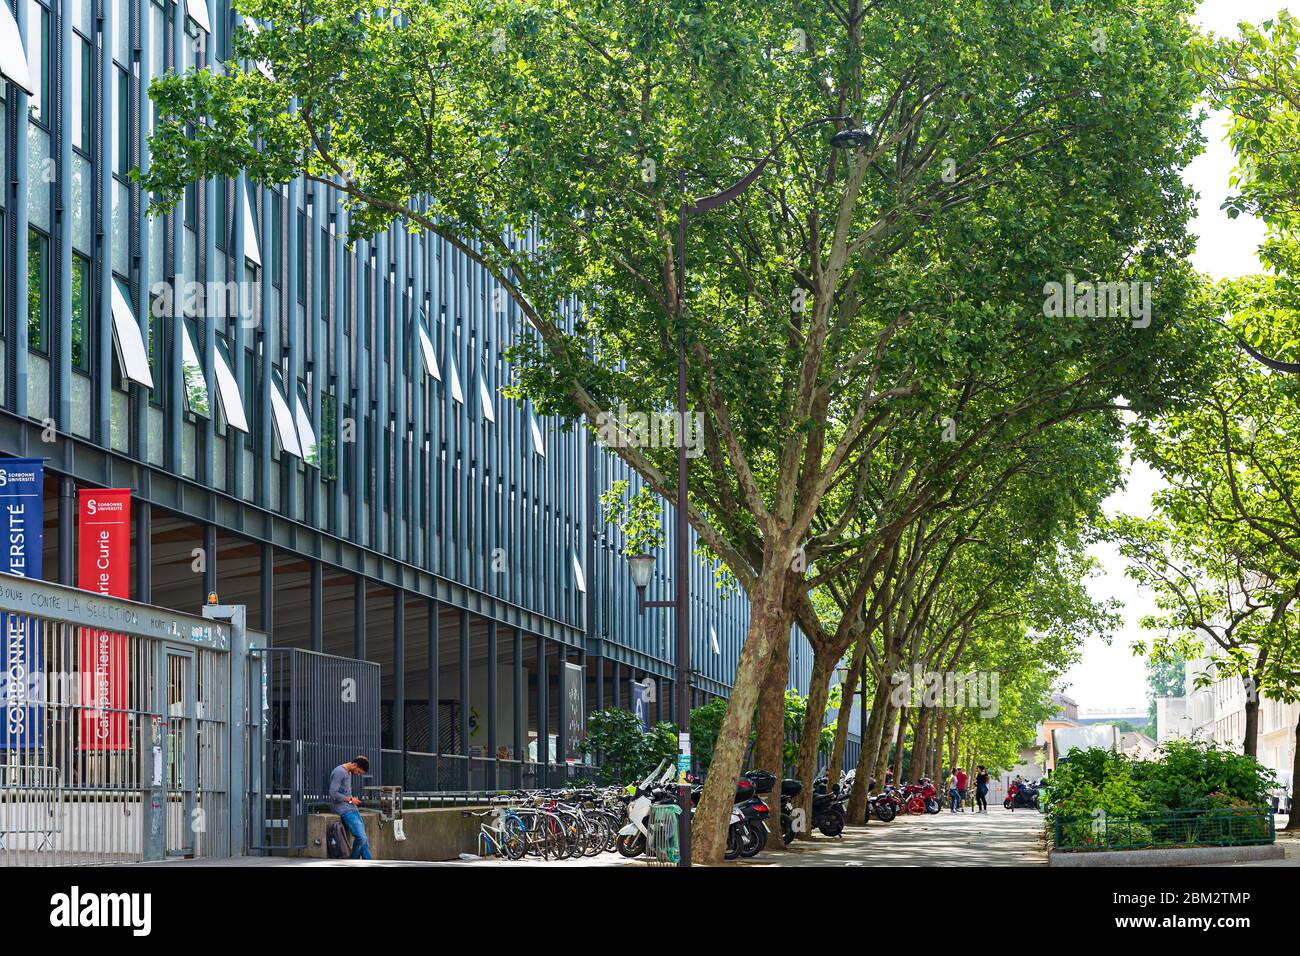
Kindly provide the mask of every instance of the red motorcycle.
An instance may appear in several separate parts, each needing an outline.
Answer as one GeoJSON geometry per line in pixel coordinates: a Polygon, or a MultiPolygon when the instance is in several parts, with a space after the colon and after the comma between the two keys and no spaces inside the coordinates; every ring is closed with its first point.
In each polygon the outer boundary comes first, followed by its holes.
{"type": "Polygon", "coordinates": [[[940,812],[941,808],[938,792],[933,783],[927,778],[923,778],[916,784],[905,784],[902,793],[902,812],[919,815],[927,813],[936,814],[940,812]]]}

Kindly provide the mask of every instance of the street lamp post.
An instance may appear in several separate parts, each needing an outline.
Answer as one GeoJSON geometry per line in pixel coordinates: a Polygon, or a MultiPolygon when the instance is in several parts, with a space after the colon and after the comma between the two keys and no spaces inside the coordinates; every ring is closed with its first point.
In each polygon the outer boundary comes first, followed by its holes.
{"type": "Polygon", "coordinates": [[[869,133],[853,128],[852,117],[830,116],[808,122],[787,134],[744,176],[730,187],[693,203],[687,200],[685,171],[679,171],[678,184],[681,194],[678,219],[677,250],[677,280],[673,307],[678,324],[677,431],[677,497],[674,525],[676,591],[674,600],[645,600],[645,591],[652,573],[654,557],[650,555],[635,555],[628,558],[633,582],[637,589],[639,611],[643,614],[646,608],[676,608],[675,681],[679,727],[678,784],[680,866],[691,866],[691,811],[690,788],[684,776],[691,757],[689,727],[690,699],[690,628],[689,603],[688,498],[687,491],[688,463],[685,436],[687,416],[687,362],[685,310],[687,218],[721,207],[742,194],[752,185],[785,143],[807,129],[829,122],[841,122],[847,125],[831,138],[832,148],[849,150],[861,148],[870,142],[869,133]]]}

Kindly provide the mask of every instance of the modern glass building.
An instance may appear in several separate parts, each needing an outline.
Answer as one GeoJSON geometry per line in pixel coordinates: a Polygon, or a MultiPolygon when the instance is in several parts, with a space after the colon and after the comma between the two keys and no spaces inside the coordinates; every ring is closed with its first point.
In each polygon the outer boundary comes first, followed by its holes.
{"type": "MultiPolygon", "coordinates": [[[[77,487],[128,487],[133,490],[132,597],[189,612],[210,592],[248,607],[249,623],[272,643],[373,660],[382,666],[384,780],[420,791],[525,781],[573,752],[559,714],[564,665],[581,667],[587,709],[629,705],[632,680],[655,680],[654,716],[672,720],[672,616],[660,610],[640,615],[624,561],[598,510],[598,494],[627,470],[578,428],[566,428],[500,393],[511,374],[504,353],[520,332],[520,318],[489,277],[440,240],[397,230],[347,248],[345,216],[329,193],[300,181],[269,190],[241,178],[191,186],[175,214],[153,218],[129,170],[149,164],[146,140],[156,113],[146,91],[152,76],[225,61],[239,17],[226,0],[8,0],[0,3],[0,158],[6,183],[1,198],[0,454],[47,458],[45,575],[75,584],[77,487]]],[[[748,602],[715,586],[713,569],[697,559],[692,568],[695,699],[727,693],[746,629],[748,602]]],[[[805,689],[812,655],[801,637],[792,646],[792,684],[805,689]]],[[[660,559],[650,596],[671,592],[671,560],[660,559]]]]}

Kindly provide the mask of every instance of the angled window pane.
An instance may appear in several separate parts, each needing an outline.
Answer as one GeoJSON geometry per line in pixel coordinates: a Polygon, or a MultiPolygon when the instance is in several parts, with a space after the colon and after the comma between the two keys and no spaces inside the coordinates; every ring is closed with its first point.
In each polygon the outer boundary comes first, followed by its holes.
{"type": "Polygon", "coordinates": [[[208,387],[195,344],[195,333],[189,320],[182,320],[183,337],[182,346],[182,371],[187,404],[191,412],[204,417],[211,417],[211,408],[208,387]]]}
{"type": "Polygon", "coordinates": [[[19,33],[15,17],[7,3],[0,3],[0,74],[30,95],[35,93],[28,62],[19,33]]]}
{"type": "Polygon", "coordinates": [[[417,322],[417,328],[420,348],[426,372],[436,380],[441,382],[442,378],[437,365],[434,349],[430,338],[423,324],[417,322]]]}
{"type": "Polygon", "coordinates": [[[197,26],[206,33],[211,33],[211,28],[207,8],[206,0],[185,0],[187,13],[197,26]]]}
{"type": "Polygon", "coordinates": [[[573,570],[577,588],[581,592],[586,593],[587,587],[585,573],[577,555],[575,551],[572,557],[573,570]]]}
{"type": "Polygon", "coordinates": [[[309,403],[305,387],[299,382],[295,399],[295,419],[303,461],[319,468],[318,444],[311,422],[311,418],[307,411],[309,403]]]}
{"type": "Polygon", "coordinates": [[[282,380],[278,370],[273,369],[272,378],[269,388],[276,434],[283,451],[301,459],[303,456],[297,433],[294,417],[282,392],[282,380]]]}
{"type": "Polygon", "coordinates": [[[148,358],[128,290],[118,278],[114,277],[112,285],[112,312],[115,347],[123,377],[151,389],[154,385],[148,358]]]}
{"type": "Polygon", "coordinates": [[[537,455],[545,457],[546,453],[544,438],[539,423],[535,414],[530,412],[528,417],[534,450],[537,455]]]}
{"type": "Polygon", "coordinates": [[[455,360],[448,355],[448,362],[450,374],[450,382],[451,396],[454,401],[464,404],[465,400],[455,360]]]}
{"type": "Polygon", "coordinates": [[[487,383],[485,371],[481,370],[478,378],[479,392],[483,416],[485,420],[492,423],[496,423],[496,418],[494,406],[494,395],[487,383]]]}
{"type": "Polygon", "coordinates": [[[227,346],[218,338],[216,354],[214,356],[214,373],[216,378],[218,398],[228,426],[248,434],[249,428],[245,411],[235,377],[232,371],[227,346]]]}
{"type": "Polygon", "coordinates": [[[255,220],[251,191],[246,188],[243,214],[244,230],[244,245],[245,257],[258,266],[262,267],[262,261],[255,220]]]}

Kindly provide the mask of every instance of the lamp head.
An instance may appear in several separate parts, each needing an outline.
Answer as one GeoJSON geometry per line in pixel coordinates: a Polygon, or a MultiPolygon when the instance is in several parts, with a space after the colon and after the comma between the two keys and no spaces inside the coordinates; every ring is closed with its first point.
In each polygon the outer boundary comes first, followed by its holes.
{"type": "Polygon", "coordinates": [[[633,584],[639,590],[644,590],[648,585],[652,576],[655,559],[653,555],[642,554],[628,555],[628,562],[633,584]]]}

